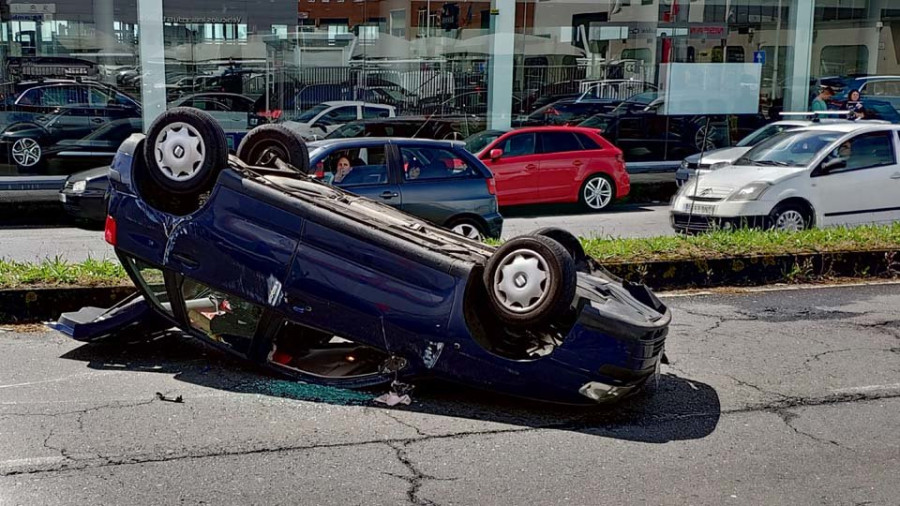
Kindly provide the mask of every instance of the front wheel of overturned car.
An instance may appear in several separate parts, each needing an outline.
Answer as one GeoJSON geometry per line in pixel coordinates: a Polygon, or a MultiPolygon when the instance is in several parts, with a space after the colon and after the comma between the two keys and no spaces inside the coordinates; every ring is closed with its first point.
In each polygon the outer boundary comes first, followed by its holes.
{"type": "Polygon", "coordinates": [[[576,283],[575,262],[564,246],[551,238],[541,235],[531,235],[514,238],[500,246],[488,261],[484,273],[484,281],[489,299],[499,319],[508,324],[518,326],[529,326],[545,324],[562,315],[571,304],[575,293],[576,283]]]}
{"type": "Polygon", "coordinates": [[[237,151],[238,158],[250,165],[276,168],[276,160],[280,160],[292,166],[304,174],[308,173],[309,167],[309,158],[308,151],[305,141],[299,134],[280,124],[266,124],[253,129],[242,140],[237,151]]]}
{"type": "Polygon", "coordinates": [[[150,126],[144,146],[144,157],[149,179],[156,188],[164,192],[191,197],[198,196],[211,188],[218,173],[226,167],[228,159],[227,141],[223,129],[211,116],[199,110],[183,107],[176,107],[161,114],[150,126]]]}

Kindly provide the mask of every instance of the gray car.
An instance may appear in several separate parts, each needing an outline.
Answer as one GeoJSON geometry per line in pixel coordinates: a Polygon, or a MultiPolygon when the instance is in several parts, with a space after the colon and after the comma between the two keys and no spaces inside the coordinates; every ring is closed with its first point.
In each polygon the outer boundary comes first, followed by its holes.
{"type": "Polygon", "coordinates": [[[352,192],[387,204],[474,239],[500,238],[503,220],[498,211],[494,179],[488,168],[464,148],[461,142],[395,138],[352,138],[348,139],[329,139],[308,143],[311,169],[335,185],[352,192]]]}

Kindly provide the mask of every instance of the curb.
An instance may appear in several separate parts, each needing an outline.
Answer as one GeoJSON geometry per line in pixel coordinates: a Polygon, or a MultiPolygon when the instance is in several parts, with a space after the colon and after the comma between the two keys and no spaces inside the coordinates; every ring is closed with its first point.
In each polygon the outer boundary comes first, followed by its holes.
{"type": "MultiPolygon", "coordinates": [[[[762,255],[725,258],[602,264],[613,274],[628,280],[643,283],[657,291],[728,286],[750,286],[777,283],[803,283],[837,277],[890,277],[900,275],[900,249],[887,250],[855,251],[785,255],[762,255]]],[[[28,289],[0,290],[0,324],[41,322],[57,319],[61,313],[75,311],[85,306],[109,307],[133,293],[137,289],[131,284],[105,287],[32,288],[28,289]]]]}

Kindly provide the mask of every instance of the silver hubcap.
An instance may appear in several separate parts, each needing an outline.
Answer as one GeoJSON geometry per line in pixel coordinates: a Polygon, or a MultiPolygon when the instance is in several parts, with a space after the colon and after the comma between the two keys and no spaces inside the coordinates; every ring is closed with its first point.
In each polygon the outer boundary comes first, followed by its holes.
{"type": "Polygon", "coordinates": [[[777,217],[775,227],[777,230],[788,231],[797,231],[805,229],[805,220],[802,214],[795,210],[789,210],[782,213],[777,217]]]}
{"type": "Polygon", "coordinates": [[[175,181],[186,181],[194,177],[199,170],[205,158],[205,145],[202,138],[197,130],[189,124],[181,122],[175,122],[164,127],[155,144],[156,160],[164,176],[175,181]]]}
{"type": "Polygon", "coordinates": [[[34,140],[29,138],[25,138],[16,141],[13,145],[12,150],[12,155],[15,162],[19,165],[25,167],[30,167],[38,163],[41,157],[41,150],[40,145],[34,140]]]}
{"type": "Polygon", "coordinates": [[[467,238],[480,241],[484,238],[478,228],[473,225],[466,223],[462,223],[455,226],[451,229],[454,232],[467,238]]]}
{"type": "Polygon", "coordinates": [[[609,181],[602,177],[598,177],[591,180],[585,185],[584,192],[584,200],[590,208],[599,210],[607,206],[612,198],[612,189],[609,181]]]}
{"type": "Polygon", "coordinates": [[[515,313],[526,313],[533,310],[543,302],[547,295],[548,268],[545,259],[534,251],[526,249],[521,249],[513,252],[505,258],[494,274],[493,290],[498,301],[508,310],[515,313]]]}

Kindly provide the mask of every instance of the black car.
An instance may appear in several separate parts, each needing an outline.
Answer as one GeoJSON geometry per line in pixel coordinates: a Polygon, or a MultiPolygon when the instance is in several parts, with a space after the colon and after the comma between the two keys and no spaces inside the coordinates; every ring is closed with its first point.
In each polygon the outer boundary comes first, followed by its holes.
{"type": "Polygon", "coordinates": [[[139,109],[111,106],[105,108],[77,106],[59,107],[52,114],[38,115],[33,120],[15,123],[5,128],[0,134],[0,157],[25,172],[40,172],[50,159],[59,158],[100,161],[111,159],[122,142],[133,133],[140,132],[142,123],[139,109]]]}
{"type": "Polygon", "coordinates": [[[95,228],[103,225],[107,212],[107,195],[109,184],[109,166],[103,166],[73,174],[65,182],[59,193],[59,199],[66,213],[80,223],[85,225],[89,228],[95,228]]]}
{"type": "Polygon", "coordinates": [[[398,117],[356,121],[343,125],[329,134],[326,139],[354,138],[359,137],[400,137],[445,140],[462,140],[485,129],[487,124],[483,118],[465,116],[445,117],[417,116],[403,116],[398,117]]]}
{"type": "Polygon", "coordinates": [[[619,104],[619,100],[611,99],[585,98],[576,97],[561,100],[537,109],[521,122],[517,122],[516,126],[552,126],[575,125],[594,115],[612,110],[619,104]]]}

